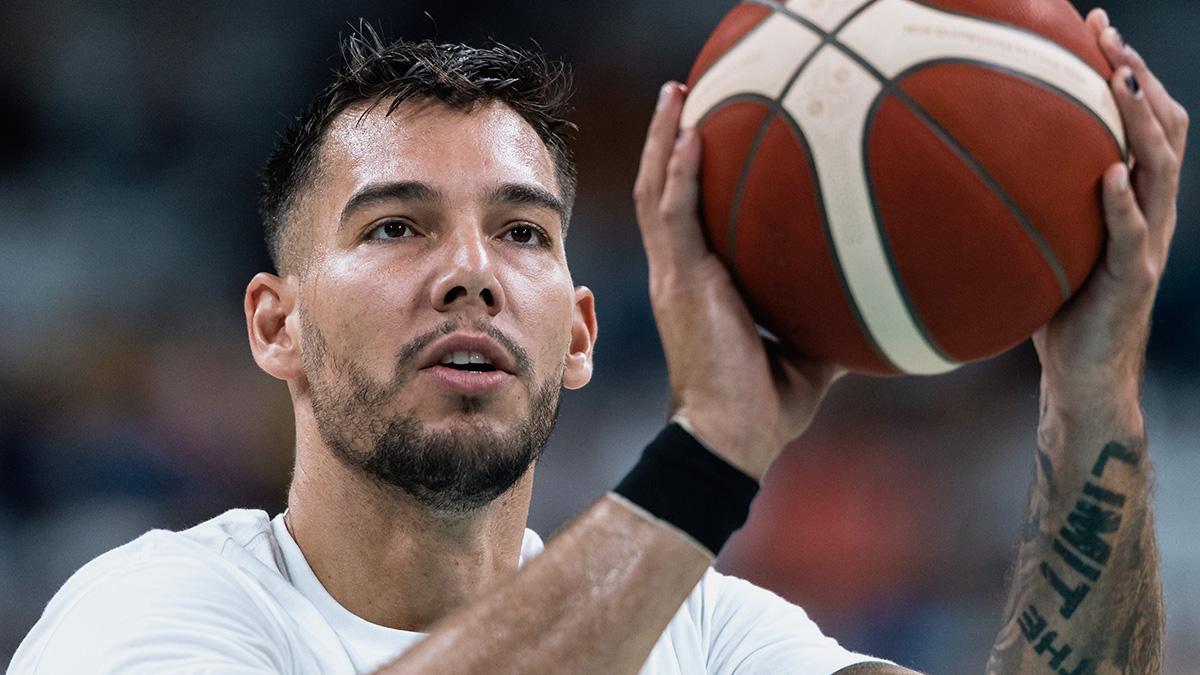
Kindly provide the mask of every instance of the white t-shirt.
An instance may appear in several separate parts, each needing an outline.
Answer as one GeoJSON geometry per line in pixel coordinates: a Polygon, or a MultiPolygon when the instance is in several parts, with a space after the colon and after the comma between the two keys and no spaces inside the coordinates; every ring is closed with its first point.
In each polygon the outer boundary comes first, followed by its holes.
{"type": "MultiPolygon", "coordinates": [[[[263,511],[235,509],[181,533],[156,529],[87,563],[62,586],[15,654],[8,673],[326,673],[331,674],[372,672],[420,640],[424,634],[392,629],[367,622],[342,607],[320,584],[278,515],[273,521],[263,511]]],[[[642,675],[717,673],[832,673],[849,665],[874,659],[847,651],[822,633],[802,610],[766,590],[710,569],[674,616],[641,670],[642,675]]],[[[526,529],[521,555],[522,563],[543,550],[539,536],[526,529]]]]}

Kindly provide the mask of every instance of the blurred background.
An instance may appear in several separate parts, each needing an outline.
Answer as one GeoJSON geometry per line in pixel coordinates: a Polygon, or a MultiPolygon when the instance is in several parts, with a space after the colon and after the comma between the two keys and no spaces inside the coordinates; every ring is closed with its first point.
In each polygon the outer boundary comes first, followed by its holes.
{"type": "MultiPolygon", "coordinates": [[[[629,197],[644,128],[661,81],[685,78],[692,59],[732,1],[476,2],[110,2],[9,0],[0,11],[0,663],[5,663],[57,587],[85,561],[154,527],[185,528],[237,505],[277,512],[284,503],[293,446],[287,388],[256,369],[248,350],[241,308],[244,285],[254,273],[269,268],[255,211],[255,172],[286,123],[322,85],[335,62],[337,37],[364,16],[398,37],[535,44],[576,66],[581,190],[568,248],[575,279],[596,291],[602,330],[593,385],[565,396],[560,425],[538,471],[531,525],[545,536],[616,482],[663,421],[666,375],[646,295],[644,262],[629,197]]],[[[725,550],[721,568],[763,584],[805,607],[825,630],[845,644],[930,673],[980,672],[1000,623],[1004,591],[1031,476],[1037,409],[1037,362],[1027,345],[1000,358],[938,378],[846,379],[835,389],[813,429],[773,468],[750,523],[725,550]]],[[[1184,171],[1179,234],[1156,310],[1145,401],[1158,480],[1156,502],[1168,611],[1167,673],[1200,673],[1200,542],[1193,515],[1200,511],[1200,361],[1200,313],[1194,311],[1200,264],[1196,171],[1184,171]]],[[[1200,33],[1200,7],[1192,0],[1113,0],[1108,6],[1115,22],[1193,115],[1200,114],[1200,62],[1193,38],[1200,33]]]]}

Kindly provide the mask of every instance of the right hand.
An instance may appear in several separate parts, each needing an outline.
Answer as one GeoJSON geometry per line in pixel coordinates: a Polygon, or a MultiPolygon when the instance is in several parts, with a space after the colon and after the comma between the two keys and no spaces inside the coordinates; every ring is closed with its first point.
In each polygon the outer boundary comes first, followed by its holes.
{"type": "Polygon", "coordinates": [[[786,445],[807,429],[827,389],[844,371],[832,365],[816,363],[760,337],[753,319],[722,262],[706,247],[698,212],[701,142],[695,130],[678,130],[685,92],[684,85],[669,82],[663,89],[647,135],[634,192],[640,229],[648,260],[650,296],[669,371],[672,414],[684,417],[700,442],[758,480],[786,445]]]}

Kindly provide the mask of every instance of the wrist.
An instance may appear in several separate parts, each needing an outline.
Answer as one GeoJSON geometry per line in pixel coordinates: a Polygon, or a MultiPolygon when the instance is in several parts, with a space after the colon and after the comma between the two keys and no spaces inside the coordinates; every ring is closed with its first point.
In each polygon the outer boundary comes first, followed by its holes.
{"type": "Polygon", "coordinates": [[[1075,373],[1068,377],[1043,370],[1040,382],[1041,409],[1045,412],[1058,412],[1072,418],[1082,415],[1114,414],[1140,410],[1142,382],[1140,368],[1121,372],[1108,372],[1104,374],[1088,375],[1075,373]]]}
{"type": "Polygon", "coordinates": [[[1068,387],[1043,374],[1041,385],[1041,413],[1038,426],[1039,445],[1047,452],[1074,445],[1069,441],[1082,435],[1132,440],[1144,437],[1144,418],[1140,402],[1140,382],[1133,378],[1096,385],[1080,386],[1077,381],[1068,387]]]}
{"type": "Polygon", "coordinates": [[[716,555],[730,535],[744,524],[749,514],[750,505],[759,489],[759,482],[722,457],[714,454],[677,422],[667,426],[648,446],[637,464],[613,490],[613,494],[650,517],[663,521],[682,533],[712,555],[716,555]]]}
{"type": "Polygon", "coordinates": [[[752,432],[740,431],[735,424],[722,423],[716,415],[702,413],[684,404],[672,415],[670,422],[678,424],[707,449],[756,480],[761,480],[771,464],[782,450],[783,444],[777,442],[761,429],[752,432]]]}

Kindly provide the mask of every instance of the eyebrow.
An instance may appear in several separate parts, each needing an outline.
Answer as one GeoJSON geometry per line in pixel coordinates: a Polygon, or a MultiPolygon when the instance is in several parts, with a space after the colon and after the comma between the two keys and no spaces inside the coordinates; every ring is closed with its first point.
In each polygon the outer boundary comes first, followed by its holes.
{"type": "Polygon", "coordinates": [[[561,224],[565,225],[566,217],[566,208],[562,201],[546,189],[532,184],[516,183],[504,183],[493,191],[488,201],[492,204],[529,205],[549,210],[558,215],[561,224]]]}
{"type": "MultiPolygon", "coordinates": [[[[371,184],[357,191],[348,201],[341,211],[340,221],[343,225],[358,211],[390,201],[441,203],[445,201],[445,195],[428,184],[418,181],[398,181],[371,184]]],[[[556,214],[564,226],[567,215],[565,206],[561,200],[549,191],[537,185],[522,183],[504,183],[491,192],[487,200],[491,205],[529,205],[549,210],[556,214]]]]}
{"type": "Polygon", "coordinates": [[[343,225],[357,212],[366,208],[390,201],[399,201],[437,203],[444,202],[444,195],[427,184],[417,181],[399,181],[393,182],[371,184],[361,189],[350,198],[342,210],[340,220],[343,225]]]}

